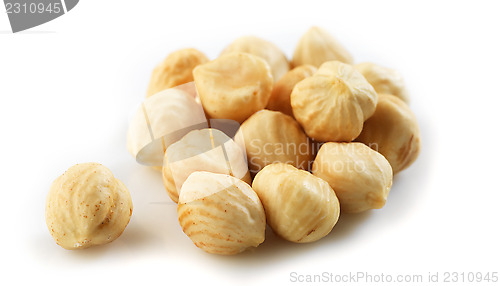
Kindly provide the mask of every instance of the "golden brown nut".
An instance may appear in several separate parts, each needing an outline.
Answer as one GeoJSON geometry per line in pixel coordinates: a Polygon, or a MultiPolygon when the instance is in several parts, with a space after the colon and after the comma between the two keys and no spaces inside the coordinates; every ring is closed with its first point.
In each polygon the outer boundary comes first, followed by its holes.
{"type": "Polygon", "coordinates": [[[291,95],[291,104],[295,118],[301,124],[308,136],[318,141],[352,141],[361,133],[364,121],[374,113],[377,101],[377,94],[363,76],[351,66],[337,61],[325,62],[312,77],[307,78],[296,84],[291,95]]]}
{"type": "Polygon", "coordinates": [[[285,114],[293,117],[293,113],[292,108],[290,102],[290,97],[291,93],[296,84],[304,79],[313,75],[316,70],[315,66],[309,65],[303,65],[295,68],[286,73],[279,81],[275,83],[268,103],[267,108],[271,110],[279,111],[285,114]]]}
{"type": "Polygon", "coordinates": [[[238,38],[234,41],[222,51],[221,56],[229,53],[238,52],[248,53],[263,58],[269,65],[271,69],[274,81],[275,82],[281,78],[290,68],[290,65],[285,55],[277,46],[270,42],[254,36],[246,36],[238,38]]]}
{"type": "Polygon", "coordinates": [[[300,170],[288,164],[276,163],[267,166],[260,171],[254,179],[252,187],[259,196],[264,207],[268,223],[275,232],[282,237],[290,241],[302,243],[316,241],[329,234],[339,217],[340,211],[340,207],[339,202],[334,192],[327,182],[313,175],[306,171],[300,170]]]}
{"type": "Polygon", "coordinates": [[[166,59],[154,69],[150,81],[147,92],[147,97],[157,93],[165,89],[173,87],[193,81],[193,77],[192,72],[195,67],[201,64],[208,62],[208,58],[201,52],[192,48],[187,48],[176,51],[168,55],[166,59]]]}
{"type": "Polygon", "coordinates": [[[293,56],[292,65],[295,67],[300,65],[309,64],[318,67],[328,61],[338,61],[350,64],[353,63],[353,58],[345,48],[332,36],[326,31],[318,27],[312,27],[302,36],[298,43],[293,56]]]}
{"type": "Polygon", "coordinates": [[[388,161],[380,154],[361,143],[338,143],[330,142],[322,145],[313,164],[312,170],[313,174],[327,181],[334,190],[340,202],[342,212],[349,213],[356,213],[371,209],[377,209],[381,208],[385,205],[389,191],[392,185],[392,170],[388,161]]]}
{"type": "Polygon", "coordinates": [[[97,163],[76,164],[53,182],[46,200],[46,222],[50,232],[56,243],[66,249],[82,249],[111,242],[120,236],[129,222],[133,207],[131,197],[125,185],[113,176],[109,169],[97,163]]]}
{"type": "Polygon", "coordinates": [[[354,67],[361,73],[374,88],[377,93],[382,93],[391,94],[398,97],[404,101],[408,103],[409,102],[409,98],[408,94],[403,78],[400,73],[395,70],[377,65],[369,62],[357,64],[354,67]]]}
{"type": "Polygon", "coordinates": [[[179,192],[183,184],[190,174],[196,171],[205,171],[222,174],[227,174],[243,180],[250,185],[251,181],[244,149],[239,146],[229,137],[220,130],[207,128],[208,129],[196,130],[192,131],[177,142],[169,146],[165,153],[165,160],[162,173],[164,185],[170,197],[174,202],[178,203],[179,192]]]}
{"type": "Polygon", "coordinates": [[[395,174],[408,167],[416,160],[419,154],[421,141],[420,136],[420,132],[417,120],[415,116],[406,103],[400,99],[392,95],[380,94],[376,110],[373,116],[366,121],[362,132],[356,141],[363,142],[386,157],[392,167],[394,174],[395,174]]]}
{"type": "Polygon", "coordinates": [[[247,183],[228,175],[205,172],[194,172],[188,178],[182,187],[177,210],[180,225],[185,233],[193,242],[196,246],[209,253],[228,255],[240,253],[248,248],[257,246],[265,240],[265,215],[263,207],[258,196],[247,183]]]}
{"type": "Polygon", "coordinates": [[[221,56],[215,60],[197,67],[193,72],[196,85],[201,101],[206,112],[210,118],[232,119],[240,123],[257,111],[262,109],[266,106],[270,96],[273,84],[273,81],[269,66],[262,58],[245,53],[231,53],[221,56]]]}
{"type": "Polygon", "coordinates": [[[263,110],[254,114],[242,124],[238,132],[243,134],[242,136],[246,150],[250,171],[254,174],[266,166],[273,163],[287,163],[299,168],[307,170],[313,158],[313,152],[311,144],[299,125],[293,118],[280,112],[267,110],[263,110]]]}

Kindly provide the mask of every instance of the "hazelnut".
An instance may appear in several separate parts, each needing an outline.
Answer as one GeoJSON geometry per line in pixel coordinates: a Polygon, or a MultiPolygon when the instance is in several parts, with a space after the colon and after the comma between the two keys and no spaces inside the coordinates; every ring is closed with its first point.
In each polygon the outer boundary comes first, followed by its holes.
{"type": "Polygon", "coordinates": [[[276,163],[267,166],[260,171],[254,179],[252,187],[258,195],[262,202],[266,215],[267,221],[275,233],[289,241],[303,243],[316,241],[329,234],[339,218],[340,210],[339,202],[334,192],[327,182],[313,175],[306,171],[300,170],[288,164],[276,163]]]}
{"type": "Polygon", "coordinates": [[[276,82],[278,80],[290,69],[290,65],[284,53],[274,44],[270,42],[254,36],[246,36],[238,38],[234,41],[222,51],[221,56],[229,53],[238,52],[248,53],[253,55],[258,56],[265,60],[269,65],[271,69],[274,81],[276,82]]]}
{"type": "Polygon", "coordinates": [[[265,240],[265,227],[266,223],[264,210],[259,198],[248,184],[234,177],[228,175],[205,172],[194,172],[187,179],[181,189],[177,211],[180,225],[185,234],[191,239],[196,246],[209,253],[228,255],[240,253],[250,247],[256,247],[265,240]]]}
{"type": "Polygon", "coordinates": [[[395,70],[377,65],[369,62],[357,64],[354,67],[360,72],[373,87],[378,94],[382,93],[391,94],[398,97],[404,101],[408,103],[409,102],[409,98],[408,94],[403,78],[400,73],[395,70]]]}
{"type": "Polygon", "coordinates": [[[182,139],[168,147],[165,153],[165,160],[163,168],[163,181],[169,195],[174,202],[178,202],[179,192],[183,184],[190,174],[196,171],[206,171],[216,173],[232,175],[248,183],[251,183],[250,173],[249,173],[244,149],[239,146],[229,137],[221,131],[216,129],[204,129],[200,130],[194,130],[187,134],[182,139]]]}
{"type": "Polygon", "coordinates": [[[120,236],[128,224],[131,217],[133,207],[131,197],[125,185],[113,176],[109,169],[97,163],[86,163],[74,165],[52,183],[46,201],[46,222],[51,235],[58,245],[66,249],[82,249],[111,242],[120,236]]]}
{"type": "Polygon", "coordinates": [[[337,61],[323,63],[314,75],[296,84],[291,95],[291,103],[294,115],[297,120],[302,126],[309,137],[321,142],[334,141],[352,141],[361,133],[364,121],[374,113],[377,101],[377,94],[363,76],[351,66],[337,61]]]}
{"type": "Polygon", "coordinates": [[[381,208],[385,205],[389,191],[392,185],[392,170],[388,161],[379,153],[373,150],[361,143],[338,143],[330,142],[322,145],[313,164],[312,170],[313,174],[327,181],[334,190],[340,202],[342,212],[349,213],[356,213],[371,209],[377,209],[381,208]]]}
{"type": "Polygon", "coordinates": [[[195,67],[201,64],[208,62],[208,58],[201,52],[192,48],[186,48],[188,49],[183,49],[173,52],[166,57],[165,60],[154,69],[151,78],[147,92],[147,97],[151,96],[163,90],[187,83],[193,81],[193,77],[192,72],[195,67]]]}
{"type": "Polygon", "coordinates": [[[291,117],[280,112],[267,110],[263,110],[256,113],[246,120],[241,126],[239,132],[242,136],[249,164],[250,171],[255,174],[265,166],[274,163],[287,163],[299,168],[307,170],[313,158],[313,150],[310,142],[298,123],[291,117]]]}
{"type": "Polygon", "coordinates": [[[312,27],[301,37],[294,52],[292,64],[295,68],[300,65],[309,64],[318,67],[328,61],[338,61],[350,64],[353,64],[353,58],[345,48],[332,36],[326,31],[318,27],[312,27]]]}
{"type": "Polygon", "coordinates": [[[273,84],[273,81],[269,66],[262,58],[245,53],[229,53],[221,56],[215,60],[199,66],[193,71],[195,81],[198,92],[205,111],[210,118],[216,118],[231,119],[240,123],[249,117],[254,113],[262,109],[266,106],[270,96],[273,84]]]}
{"type": "Polygon", "coordinates": [[[363,130],[360,135],[356,140],[365,144],[379,152],[389,161],[395,174],[408,167],[416,160],[419,154],[421,141],[420,136],[420,132],[417,120],[415,116],[406,103],[394,95],[380,94],[379,99],[375,113],[365,123],[363,130]]]}
{"type": "Polygon", "coordinates": [[[292,91],[296,84],[304,79],[313,75],[316,70],[315,66],[309,65],[303,65],[295,68],[286,73],[281,79],[276,82],[274,86],[268,103],[267,108],[271,110],[279,111],[285,114],[293,117],[293,113],[292,108],[290,102],[290,96],[292,91]]]}
{"type": "Polygon", "coordinates": [[[196,102],[195,96],[186,90],[190,85],[194,86],[193,82],[179,87],[168,89],[158,93],[144,100],[144,101],[138,109],[129,126],[127,137],[127,149],[138,162],[150,166],[161,167],[163,163],[164,152],[171,144],[177,141],[192,130],[209,127],[205,117],[203,109],[200,103],[196,102]]]}

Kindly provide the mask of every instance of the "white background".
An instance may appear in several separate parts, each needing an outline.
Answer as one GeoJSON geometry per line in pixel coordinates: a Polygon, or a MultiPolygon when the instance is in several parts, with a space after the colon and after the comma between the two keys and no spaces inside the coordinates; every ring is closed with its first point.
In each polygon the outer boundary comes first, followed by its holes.
{"type": "Polygon", "coordinates": [[[69,13],[51,22],[19,34],[12,34],[3,7],[0,16],[0,101],[1,199],[0,204],[1,236],[2,281],[75,285],[84,284],[109,285],[154,283],[160,285],[216,282],[220,284],[290,283],[290,272],[302,274],[369,272],[373,274],[423,274],[425,280],[429,272],[462,271],[499,272],[500,167],[499,136],[500,56],[498,4],[493,1],[417,1],[245,1],[97,1],[83,0],[69,13]],[[290,57],[299,37],[312,25],[322,26],[336,36],[355,57],[356,62],[371,61],[397,69],[404,75],[411,94],[411,105],[421,125],[423,143],[421,156],[413,166],[396,177],[387,205],[383,209],[352,216],[343,215],[331,234],[316,243],[296,244],[283,241],[268,230],[266,241],[255,250],[231,257],[209,255],[194,246],[178,225],[175,206],[168,197],[162,185],[160,173],[137,164],[126,150],[125,137],[129,118],[144,97],[151,71],[169,52],[185,47],[197,47],[213,59],[226,45],[239,36],[251,34],[273,41],[290,57]],[[45,197],[52,181],[73,164],[90,161],[101,162],[129,187],[134,203],[134,212],[130,223],[121,237],[111,244],[82,251],[66,251],[54,243],[46,227],[44,216],[45,197]]]}

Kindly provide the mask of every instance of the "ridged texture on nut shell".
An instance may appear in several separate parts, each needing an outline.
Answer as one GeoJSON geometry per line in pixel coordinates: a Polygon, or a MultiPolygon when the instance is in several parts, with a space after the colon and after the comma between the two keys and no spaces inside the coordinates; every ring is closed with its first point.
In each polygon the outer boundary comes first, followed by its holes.
{"type": "Polygon", "coordinates": [[[337,61],[325,62],[312,77],[307,78],[296,84],[291,95],[291,103],[295,117],[302,126],[309,137],[321,142],[334,141],[341,141],[350,142],[362,132],[363,122],[373,114],[375,110],[378,96],[373,88],[360,73],[351,66],[337,61]]]}
{"type": "Polygon", "coordinates": [[[274,44],[270,42],[254,36],[246,36],[238,38],[234,41],[222,51],[221,56],[229,53],[238,52],[248,53],[263,58],[269,65],[271,69],[274,81],[276,82],[278,80],[290,69],[290,65],[284,53],[274,44]]]}
{"type": "Polygon", "coordinates": [[[349,213],[356,213],[371,209],[377,209],[381,208],[385,205],[392,183],[392,170],[388,161],[379,153],[373,150],[361,143],[338,143],[330,142],[322,145],[313,164],[312,170],[313,174],[327,181],[335,191],[340,203],[342,212],[349,213]]]}
{"type": "Polygon", "coordinates": [[[209,253],[228,255],[237,254],[251,247],[256,247],[265,240],[265,215],[263,207],[257,195],[247,183],[228,175],[205,172],[194,172],[188,178],[182,187],[177,210],[180,225],[185,233],[193,242],[196,246],[209,253]]]}
{"type": "Polygon", "coordinates": [[[111,242],[120,236],[129,222],[133,210],[132,202],[129,192],[122,182],[115,178],[107,168],[97,163],[87,163],[74,165],[53,182],[46,200],[46,222],[50,232],[56,243],[66,249],[82,249],[111,242]]]}
{"type": "Polygon", "coordinates": [[[295,68],[300,65],[309,64],[318,67],[328,61],[338,61],[350,64],[353,63],[353,59],[349,52],[332,36],[324,30],[318,27],[312,27],[301,37],[294,52],[292,63],[295,68]]]}
{"type": "Polygon", "coordinates": [[[373,87],[377,93],[391,94],[398,97],[407,103],[409,102],[409,98],[408,94],[403,78],[401,74],[395,70],[377,65],[373,63],[367,62],[357,64],[354,66],[366,79],[373,87]]]}
{"type": "Polygon", "coordinates": [[[210,60],[201,52],[192,48],[188,48],[175,51],[168,55],[163,62],[156,67],[153,71],[147,92],[147,97],[151,96],[163,90],[193,81],[193,76],[192,72],[195,67],[201,64],[208,62],[210,60]]]}
{"type": "Polygon", "coordinates": [[[263,110],[254,114],[241,125],[239,132],[243,134],[244,143],[247,155],[250,170],[254,175],[265,166],[274,163],[288,163],[298,168],[307,170],[313,158],[313,149],[310,142],[300,126],[293,118],[280,112],[267,110],[263,110]]]}
{"type": "Polygon", "coordinates": [[[308,77],[312,76],[317,69],[311,65],[303,65],[295,68],[286,73],[279,81],[275,82],[267,107],[268,109],[281,112],[285,114],[293,117],[293,112],[290,101],[290,96],[295,85],[299,82],[308,77]]]}
{"type": "Polygon", "coordinates": [[[392,95],[380,94],[376,110],[373,116],[366,121],[362,132],[356,140],[364,143],[384,155],[391,165],[394,173],[395,174],[410,166],[417,158],[420,152],[421,143],[419,126],[415,116],[406,103],[400,99],[392,95]]]}
{"type": "Polygon", "coordinates": [[[245,53],[230,53],[221,56],[215,60],[199,66],[193,72],[196,86],[203,106],[207,115],[211,118],[231,119],[240,123],[256,112],[262,109],[267,105],[271,92],[273,84],[273,80],[269,65],[260,57],[245,53]]]}
{"type": "Polygon", "coordinates": [[[290,241],[302,243],[315,241],[329,234],[339,218],[340,210],[339,202],[334,191],[325,181],[303,170],[299,170],[288,164],[277,163],[267,166],[258,173],[253,182],[252,186],[259,196],[264,206],[268,223],[275,232],[282,237],[290,241]]]}
{"type": "Polygon", "coordinates": [[[196,171],[205,171],[222,174],[227,174],[241,179],[247,183],[251,184],[251,178],[249,173],[244,149],[239,146],[230,138],[221,131],[216,129],[206,128],[208,129],[196,130],[192,131],[177,142],[169,146],[165,153],[165,160],[162,173],[164,185],[171,199],[177,203],[180,190],[183,184],[190,174],[196,171]]]}

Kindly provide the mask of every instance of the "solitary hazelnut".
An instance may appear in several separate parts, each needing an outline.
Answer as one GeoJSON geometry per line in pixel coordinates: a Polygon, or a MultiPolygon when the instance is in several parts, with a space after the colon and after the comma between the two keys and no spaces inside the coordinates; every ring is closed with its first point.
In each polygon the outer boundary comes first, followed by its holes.
{"type": "Polygon", "coordinates": [[[133,207],[131,197],[125,185],[113,176],[109,169],[97,163],[76,164],[70,168],[52,183],[46,201],[46,223],[53,238],[57,244],[66,249],[82,249],[111,242],[120,236],[128,224],[132,214],[133,207]]]}

